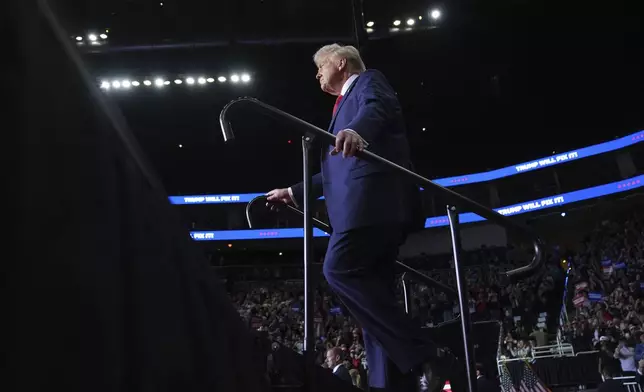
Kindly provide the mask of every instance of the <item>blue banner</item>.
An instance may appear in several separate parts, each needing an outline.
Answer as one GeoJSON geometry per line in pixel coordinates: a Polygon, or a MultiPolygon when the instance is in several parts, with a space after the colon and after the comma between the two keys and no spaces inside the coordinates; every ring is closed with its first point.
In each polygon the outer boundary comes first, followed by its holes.
{"type": "MultiPolygon", "coordinates": [[[[640,142],[644,141],[644,130],[633,134],[611,141],[564,153],[491,171],[438,179],[433,182],[445,187],[450,187],[489,181],[531,171],[601,154],[630,146],[640,142]]],[[[189,204],[216,204],[239,203],[248,203],[255,197],[264,195],[264,193],[249,193],[245,194],[203,195],[181,196],[169,196],[170,204],[184,205],[189,204]]]]}
{"type": "MultiPolygon", "coordinates": [[[[581,201],[634,189],[641,187],[644,181],[644,176],[638,176],[630,179],[588,188],[559,195],[505,207],[494,210],[503,215],[509,216],[531,212],[581,201]]],[[[448,219],[446,215],[427,219],[425,227],[436,227],[448,225],[448,219]]],[[[460,214],[460,223],[467,223],[483,221],[483,218],[473,213],[460,214]]]]}
{"type": "Polygon", "coordinates": [[[169,199],[171,204],[183,205],[186,204],[217,204],[240,203],[247,203],[256,197],[266,195],[263,193],[248,193],[246,194],[214,195],[205,195],[183,196],[170,196],[169,199]]]}
{"type": "MultiPolygon", "coordinates": [[[[640,188],[644,183],[644,174],[629,179],[554,196],[496,209],[500,213],[507,216],[516,215],[561,206],[567,204],[640,188]]],[[[290,228],[288,229],[237,230],[207,231],[196,231],[189,233],[194,240],[201,241],[234,240],[242,240],[303,238],[303,228],[290,228]]],[[[445,226],[449,225],[447,216],[427,218],[425,227],[429,228],[445,226]]],[[[473,213],[464,213],[459,215],[460,222],[464,224],[486,220],[473,213]]],[[[324,237],[329,235],[314,227],[314,237],[324,237]]]]}
{"type": "Polygon", "coordinates": [[[593,292],[592,292],[588,294],[588,298],[589,300],[594,302],[601,301],[603,297],[601,293],[593,292]]]}
{"type": "Polygon", "coordinates": [[[559,154],[491,171],[435,180],[436,183],[443,186],[454,186],[489,181],[531,171],[597,155],[613,151],[633,145],[644,140],[644,130],[633,134],[611,141],[559,154]]]}
{"type": "MultiPolygon", "coordinates": [[[[303,238],[304,228],[288,228],[286,229],[272,229],[250,230],[231,230],[209,231],[194,231],[190,233],[191,237],[197,241],[237,240],[277,239],[303,238]]],[[[328,234],[314,227],[313,232],[314,237],[328,237],[328,234]]]]}

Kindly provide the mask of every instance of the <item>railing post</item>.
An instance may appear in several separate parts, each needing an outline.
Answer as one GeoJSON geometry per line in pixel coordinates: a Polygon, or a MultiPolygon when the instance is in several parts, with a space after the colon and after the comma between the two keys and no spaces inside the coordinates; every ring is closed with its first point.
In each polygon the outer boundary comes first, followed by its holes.
{"type": "Polygon", "coordinates": [[[476,392],[477,383],[476,382],[476,374],[474,350],[470,336],[471,330],[471,322],[469,310],[469,294],[466,280],[462,273],[463,271],[460,264],[461,245],[459,216],[456,207],[447,205],[447,214],[449,221],[450,230],[457,287],[459,298],[459,306],[460,310],[462,331],[467,375],[467,381],[468,391],[472,392],[476,392]]]}
{"type": "Polygon", "coordinates": [[[411,296],[409,284],[406,278],[407,273],[406,272],[402,274],[401,280],[404,298],[405,311],[407,314],[411,314],[411,307],[410,296],[411,296]]]}
{"type": "Polygon", "coordinates": [[[305,362],[305,385],[306,391],[315,391],[315,386],[314,374],[315,370],[315,332],[313,326],[315,293],[313,263],[313,237],[312,214],[312,177],[310,165],[310,150],[312,137],[303,135],[302,140],[303,188],[304,196],[303,204],[304,224],[304,253],[303,257],[304,269],[304,350],[303,350],[305,362]]]}

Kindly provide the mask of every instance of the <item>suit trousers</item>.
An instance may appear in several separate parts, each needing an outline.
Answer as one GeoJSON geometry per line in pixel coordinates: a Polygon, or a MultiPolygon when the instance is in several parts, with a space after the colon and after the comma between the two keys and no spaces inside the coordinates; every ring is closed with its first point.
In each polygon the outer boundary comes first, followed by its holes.
{"type": "Polygon", "coordinates": [[[397,301],[395,294],[395,262],[399,247],[404,240],[403,230],[397,225],[383,225],[362,228],[331,234],[324,263],[323,272],[329,284],[356,320],[364,328],[364,338],[369,370],[369,385],[376,388],[387,388],[390,384],[388,362],[393,362],[400,374],[405,374],[426,360],[430,359],[435,355],[437,347],[431,339],[429,333],[407,315],[397,301]]]}

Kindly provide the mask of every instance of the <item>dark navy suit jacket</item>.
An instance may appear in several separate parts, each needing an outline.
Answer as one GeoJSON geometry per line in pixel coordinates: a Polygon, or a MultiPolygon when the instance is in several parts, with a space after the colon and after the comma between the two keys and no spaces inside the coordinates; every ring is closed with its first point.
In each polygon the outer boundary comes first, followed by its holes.
{"type": "Polygon", "coordinates": [[[337,370],[337,371],[333,372],[334,375],[340,379],[351,384],[353,383],[351,376],[348,370],[344,365],[340,365],[337,370]]]}
{"type": "MultiPolygon", "coordinates": [[[[323,146],[321,172],[313,176],[312,194],[316,198],[324,194],[331,226],[336,233],[368,226],[387,224],[406,224],[411,221],[412,210],[410,206],[410,202],[413,186],[384,166],[353,157],[344,159],[341,154],[330,156],[331,146],[323,146]]],[[[406,167],[410,165],[409,148],[401,107],[393,89],[382,73],[376,70],[367,70],[359,75],[343,98],[327,130],[335,135],[341,130],[350,129],[356,132],[369,143],[368,150],[385,158],[406,167]]],[[[297,204],[301,204],[303,200],[303,183],[292,186],[293,195],[297,204]]]]}

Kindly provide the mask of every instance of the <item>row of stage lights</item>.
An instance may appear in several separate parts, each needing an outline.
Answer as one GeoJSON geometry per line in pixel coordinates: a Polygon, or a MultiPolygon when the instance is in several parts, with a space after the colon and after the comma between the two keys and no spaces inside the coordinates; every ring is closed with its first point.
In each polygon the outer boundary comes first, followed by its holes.
{"type": "Polygon", "coordinates": [[[93,33],[88,33],[86,37],[79,35],[74,37],[74,39],[78,45],[83,45],[87,43],[91,45],[101,45],[105,43],[108,38],[109,29],[106,29],[105,32],[99,34],[93,33]]]}
{"type": "MultiPolygon", "coordinates": [[[[434,9],[429,12],[430,18],[435,22],[441,18],[442,14],[440,10],[434,9]]],[[[404,23],[399,19],[395,19],[392,23],[391,29],[395,31],[404,23]]],[[[373,29],[376,25],[374,21],[368,21],[366,24],[367,32],[373,32],[373,29]]],[[[408,18],[405,23],[409,27],[413,27],[416,23],[416,19],[412,18],[408,18]]],[[[418,16],[418,20],[423,20],[423,16],[418,16]]]]}
{"type": "MultiPolygon", "coordinates": [[[[108,38],[109,29],[107,29],[102,33],[98,34],[94,33],[90,33],[85,37],[79,35],[74,38],[76,42],[80,45],[84,44],[88,42],[92,45],[100,45],[105,42],[108,38]]],[[[438,9],[434,9],[429,12],[430,17],[434,22],[440,19],[442,15],[441,11],[438,9]]],[[[414,18],[410,18],[406,20],[406,25],[410,27],[414,26],[416,24],[416,20],[414,18]]],[[[375,26],[375,22],[371,21],[366,23],[367,30],[373,31],[373,27],[375,26]]],[[[403,21],[397,19],[392,22],[394,28],[400,27],[403,21]]],[[[421,20],[424,18],[420,15],[417,20],[421,20]]],[[[160,3],[162,7],[164,3],[160,3]]]]}
{"type": "Polygon", "coordinates": [[[178,78],[173,81],[167,80],[163,78],[157,78],[153,80],[146,79],[141,82],[137,80],[119,79],[110,81],[106,80],[101,81],[100,86],[103,90],[118,89],[129,89],[134,87],[138,87],[142,85],[148,87],[153,86],[160,88],[173,84],[178,85],[186,84],[189,85],[204,85],[216,82],[223,83],[229,81],[234,84],[240,83],[247,84],[252,80],[249,74],[244,73],[240,75],[234,74],[227,78],[224,76],[220,76],[216,79],[211,77],[200,77],[196,78],[192,77],[187,77],[183,79],[178,78]]]}

